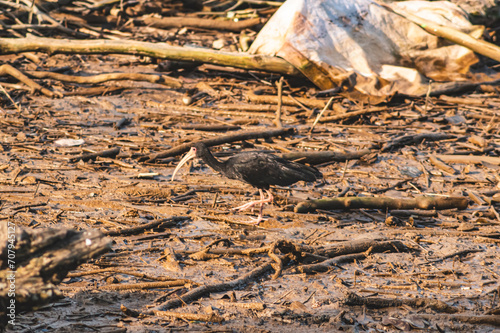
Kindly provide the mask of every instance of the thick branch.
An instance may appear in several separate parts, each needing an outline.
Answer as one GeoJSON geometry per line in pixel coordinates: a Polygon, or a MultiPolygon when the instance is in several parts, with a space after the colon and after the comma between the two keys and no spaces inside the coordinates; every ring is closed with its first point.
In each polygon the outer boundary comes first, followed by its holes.
{"type": "Polygon", "coordinates": [[[428,307],[437,312],[454,313],[458,312],[458,309],[436,299],[420,298],[403,298],[391,299],[379,297],[363,297],[353,293],[348,293],[344,300],[344,304],[351,306],[366,306],[367,308],[376,309],[391,307],[399,307],[403,305],[406,305],[417,308],[428,307]]]}
{"type": "Polygon", "coordinates": [[[361,240],[356,240],[341,242],[337,244],[324,248],[315,251],[315,253],[326,257],[334,257],[348,254],[359,253],[364,252],[371,248],[371,252],[382,252],[395,250],[401,252],[409,251],[408,249],[402,242],[398,240],[386,241],[381,241],[373,239],[359,239],[361,240]]]}
{"type": "MultiPolygon", "coordinates": [[[[295,130],[290,128],[288,129],[279,129],[266,131],[250,132],[243,132],[235,134],[213,138],[211,139],[199,140],[209,146],[214,146],[222,144],[227,143],[243,140],[262,138],[267,138],[290,134],[295,130]]],[[[147,160],[145,161],[148,163],[152,163],[156,160],[178,155],[182,154],[188,151],[192,147],[193,142],[188,142],[172,148],[162,153],[155,154],[146,156],[147,160]]]]}
{"type": "Polygon", "coordinates": [[[255,280],[261,276],[273,270],[271,263],[271,261],[253,270],[239,278],[232,280],[232,281],[206,285],[198,287],[188,292],[180,297],[173,298],[159,305],[156,310],[163,311],[178,307],[185,303],[190,303],[213,292],[222,292],[235,289],[255,280]]]}
{"type": "Polygon", "coordinates": [[[315,253],[324,257],[329,257],[332,259],[325,260],[317,263],[299,266],[293,270],[297,272],[310,274],[328,271],[333,266],[343,263],[352,262],[355,260],[362,260],[370,253],[401,252],[408,251],[408,249],[402,242],[397,240],[393,241],[357,240],[355,241],[350,241],[325,249],[317,250],[315,253]]]}
{"type": "Polygon", "coordinates": [[[297,213],[303,213],[312,212],[318,209],[326,210],[345,209],[358,209],[362,208],[387,210],[388,209],[407,209],[440,210],[456,208],[462,210],[467,208],[468,204],[467,198],[463,197],[442,197],[421,196],[414,198],[406,199],[382,197],[348,197],[310,200],[299,203],[294,210],[297,213]]]}
{"type": "Polygon", "coordinates": [[[289,63],[281,58],[261,55],[253,55],[223,52],[220,52],[209,49],[171,46],[164,43],[154,43],[123,40],[74,40],[30,37],[28,38],[0,38],[0,54],[7,54],[27,52],[41,52],[51,54],[126,54],[146,56],[163,59],[208,63],[218,65],[229,66],[251,70],[256,70],[279,73],[289,75],[300,75],[300,72],[289,63]]]}

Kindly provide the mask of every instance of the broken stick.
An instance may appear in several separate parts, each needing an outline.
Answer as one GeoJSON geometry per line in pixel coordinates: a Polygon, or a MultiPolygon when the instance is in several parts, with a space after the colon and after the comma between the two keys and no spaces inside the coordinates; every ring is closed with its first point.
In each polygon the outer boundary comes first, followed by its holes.
{"type": "MultiPolygon", "coordinates": [[[[284,135],[289,135],[294,132],[294,128],[289,128],[285,129],[281,128],[282,129],[268,130],[270,131],[247,132],[243,132],[231,135],[223,136],[210,139],[200,140],[204,144],[209,147],[218,145],[237,141],[261,138],[269,138],[284,135]]],[[[141,162],[152,163],[156,160],[179,155],[189,151],[194,142],[188,142],[172,148],[162,153],[159,153],[143,157],[140,160],[141,162]]]]}

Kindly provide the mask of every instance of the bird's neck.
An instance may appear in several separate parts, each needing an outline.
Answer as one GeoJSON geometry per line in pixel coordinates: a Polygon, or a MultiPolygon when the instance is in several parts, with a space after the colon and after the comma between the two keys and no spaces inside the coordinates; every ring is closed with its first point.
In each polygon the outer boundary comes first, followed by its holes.
{"type": "Polygon", "coordinates": [[[205,154],[204,159],[203,157],[204,162],[210,166],[213,169],[218,172],[222,172],[221,173],[225,171],[225,163],[221,162],[214,157],[211,153],[211,152],[207,150],[207,154],[205,154]]]}

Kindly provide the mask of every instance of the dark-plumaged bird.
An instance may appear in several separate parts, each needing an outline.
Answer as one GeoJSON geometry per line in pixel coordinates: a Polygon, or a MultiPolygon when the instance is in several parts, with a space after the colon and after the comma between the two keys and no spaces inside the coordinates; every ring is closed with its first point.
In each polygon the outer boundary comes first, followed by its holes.
{"type": "Polygon", "coordinates": [[[249,224],[258,224],[264,219],[262,214],[264,205],[273,201],[273,195],[269,189],[271,185],[287,186],[300,181],[312,182],[322,177],[321,173],[318,169],[298,163],[290,161],[268,153],[256,152],[243,152],[231,157],[224,161],[220,161],[215,158],[205,144],[201,143],[196,143],[186,155],[181,160],[175,169],[172,175],[172,182],[176,173],[187,161],[195,157],[200,158],[214,170],[231,179],[236,179],[247,183],[259,189],[260,196],[260,200],[252,201],[232,209],[240,211],[252,208],[256,205],[260,205],[259,216],[249,224]],[[263,191],[266,191],[268,196],[266,199],[263,191]]]}

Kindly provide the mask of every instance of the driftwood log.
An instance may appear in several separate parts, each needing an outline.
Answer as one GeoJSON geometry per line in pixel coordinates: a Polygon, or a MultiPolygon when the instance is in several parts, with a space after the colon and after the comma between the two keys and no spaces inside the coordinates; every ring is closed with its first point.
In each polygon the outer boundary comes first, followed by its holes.
{"type": "Polygon", "coordinates": [[[69,271],[74,269],[82,263],[90,259],[94,258],[111,249],[111,240],[96,230],[81,232],[70,229],[55,229],[51,228],[36,230],[24,229],[11,222],[0,222],[0,331],[12,320],[22,311],[29,311],[62,297],[60,290],[56,287],[66,276],[69,271]]]}
{"type": "Polygon", "coordinates": [[[418,197],[405,199],[384,197],[352,197],[330,198],[314,200],[309,200],[301,202],[293,209],[297,213],[304,213],[316,211],[316,209],[329,210],[343,209],[343,210],[364,208],[371,209],[411,209],[434,210],[439,210],[456,208],[462,210],[467,208],[468,204],[468,199],[464,197],[443,197],[419,196],[418,197]]]}

